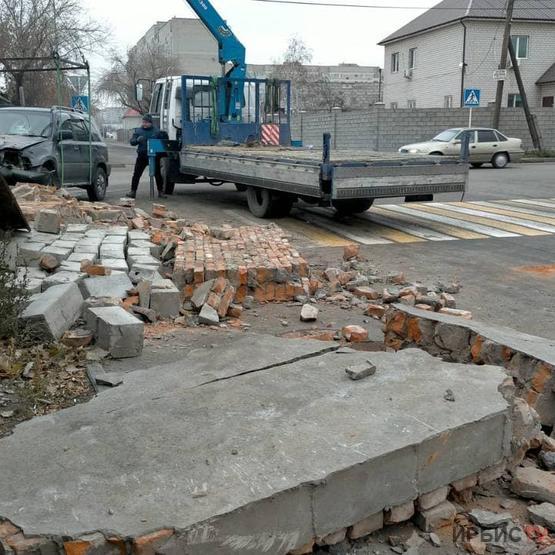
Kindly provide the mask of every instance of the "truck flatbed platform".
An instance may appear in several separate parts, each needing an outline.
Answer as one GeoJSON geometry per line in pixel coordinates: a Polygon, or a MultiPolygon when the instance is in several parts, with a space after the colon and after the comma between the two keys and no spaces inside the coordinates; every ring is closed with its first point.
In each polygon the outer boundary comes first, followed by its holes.
{"type": "Polygon", "coordinates": [[[283,147],[209,146],[187,145],[181,150],[180,165],[183,173],[255,187],[270,189],[300,196],[332,200],[367,199],[465,191],[468,177],[468,164],[456,158],[424,156],[408,156],[403,154],[353,150],[330,150],[329,162],[324,162],[322,150],[305,148],[283,147]]]}

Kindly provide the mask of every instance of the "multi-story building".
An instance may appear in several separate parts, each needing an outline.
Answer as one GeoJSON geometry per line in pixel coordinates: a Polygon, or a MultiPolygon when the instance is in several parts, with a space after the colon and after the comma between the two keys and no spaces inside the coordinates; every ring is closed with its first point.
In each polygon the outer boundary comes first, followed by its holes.
{"type": "MultiPolygon", "coordinates": [[[[500,62],[506,13],[506,0],[444,0],[380,42],[385,48],[384,79],[384,102],[387,108],[449,108],[462,106],[464,88],[481,88],[481,106],[495,101],[497,83],[493,75],[500,62]]],[[[511,35],[529,102],[531,107],[553,107],[555,94],[555,0],[527,0],[515,2],[511,35]]],[[[522,103],[513,69],[509,67],[505,81],[503,107],[517,107],[522,103]]]]}
{"type": "Polygon", "coordinates": [[[173,18],[167,21],[154,23],[134,47],[140,50],[149,46],[161,46],[166,53],[177,61],[179,72],[183,74],[210,75],[220,75],[221,69],[218,59],[218,46],[216,41],[199,19],[193,18],[173,18]]]}

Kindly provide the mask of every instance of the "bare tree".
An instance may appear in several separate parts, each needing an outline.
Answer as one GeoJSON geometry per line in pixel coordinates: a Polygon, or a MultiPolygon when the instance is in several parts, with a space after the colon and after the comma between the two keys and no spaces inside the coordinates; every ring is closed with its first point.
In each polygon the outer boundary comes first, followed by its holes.
{"type": "Polygon", "coordinates": [[[78,0],[0,0],[0,65],[8,71],[5,75],[5,86],[8,97],[14,102],[19,102],[20,87],[24,89],[27,104],[46,105],[58,102],[58,92],[63,83],[58,83],[56,73],[35,73],[28,70],[52,67],[52,61],[40,61],[35,58],[51,57],[53,52],[57,52],[61,57],[79,59],[96,44],[105,39],[106,34],[101,25],[83,15],[82,3],[78,0]],[[15,61],[9,59],[14,57],[36,59],[15,61]]]}
{"type": "Polygon", "coordinates": [[[341,93],[334,88],[328,77],[316,66],[309,65],[313,58],[312,51],[300,37],[292,36],[280,63],[278,61],[271,77],[273,78],[290,80],[292,85],[292,95],[291,104],[293,112],[304,111],[329,110],[336,106],[343,106],[343,99],[341,93]]]}
{"type": "Polygon", "coordinates": [[[96,87],[97,93],[110,99],[118,101],[121,105],[135,109],[142,113],[146,111],[150,103],[150,90],[146,90],[142,101],[138,102],[135,97],[135,85],[138,79],[145,79],[152,81],[162,77],[176,74],[179,70],[179,63],[176,57],[168,55],[162,45],[147,43],[144,47],[140,48],[135,47],[127,51],[124,56],[114,50],[111,55],[111,67],[101,75],[96,87]]]}

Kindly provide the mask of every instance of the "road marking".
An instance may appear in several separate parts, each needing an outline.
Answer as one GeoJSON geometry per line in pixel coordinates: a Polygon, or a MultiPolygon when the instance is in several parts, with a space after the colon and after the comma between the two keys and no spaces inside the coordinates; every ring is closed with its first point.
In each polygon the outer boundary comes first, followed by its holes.
{"type": "Polygon", "coordinates": [[[416,223],[408,221],[399,215],[396,215],[397,221],[391,217],[388,217],[388,212],[378,205],[369,212],[357,216],[360,218],[369,221],[376,222],[384,226],[393,228],[425,240],[434,241],[456,240],[456,238],[421,226],[416,223]]]}
{"type": "Polygon", "coordinates": [[[555,203],[552,203],[546,200],[539,200],[533,199],[535,200],[527,199],[516,199],[510,202],[512,202],[529,205],[546,207],[555,210],[555,203]]]}
{"type": "MultiPolygon", "coordinates": [[[[518,234],[504,231],[494,227],[473,223],[453,217],[447,211],[425,206],[421,204],[416,205],[411,202],[406,205],[394,207],[395,210],[406,214],[417,214],[424,218],[458,227],[492,237],[502,238],[519,236],[518,234]]],[[[388,207],[392,208],[389,204],[388,207]]]]}
{"type": "Polygon", "coordinates": [[[488,213],[492,213],[520,218],[524,220],[529,220],[533,222],[538,222],[555,225],[555,214],[552,216],[543,216],[539,214],[534,214],[509,207],[503,208],[488,204],[489,203],[461,203],[461,206],[472,208],[477,208],[488,213]]]}
{"type": "Polygon", "coordinates": [[[490,225],[503,229],[524,235],[532,236],[546,234],[555,233],[555,227],[545,224],[526,222],[521,219],[500,215],[492,214],[476,209],[469,209],[453,204],[433,203],[434,205],[447,210],[462,214],[465,217],[477,222],[486,222],[490,225]]]}
{"type": "MultiPolygon", "coordinates": [[[[408,215],[396,209],[399,205],[379,205],[379,209],[400,220],[414,224],[426,230],[434,230],[449,237],[454,240],[461,239],[483,239],[489,236],[482,234],[455,226],[428,220],[426,213],[421,216],[413,214],[408,215]]],[[[372,212],[376,209],[372,207],[372,212]]]]}
{"type": "Polygon", "coordinates": [[[475,204],[494,207],[499,208],[505,208],[517,213],[521,213],[526,214],[553,217],[555,218],[555,212],[551,212],[542,210],[536,210],[531,207],[526,207],[526,205],[522,205],[518,206],[517,205],[509,204],[509,202],[495,201],[487,202],[476,202],[475,204]]]}

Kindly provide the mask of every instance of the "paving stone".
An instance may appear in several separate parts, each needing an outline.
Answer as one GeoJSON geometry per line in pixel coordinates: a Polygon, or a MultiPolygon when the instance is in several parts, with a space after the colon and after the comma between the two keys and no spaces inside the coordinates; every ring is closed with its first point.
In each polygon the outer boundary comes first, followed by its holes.
{"type": "Polygon", "coordinates": [[[537,501],[555,504],[555,474],[532,467],[525,467],[527,468],[518,467],[513,474],[513,480],[511,484],[512,491],[518,495],[527,499],[533,499],[537,501]]]}
{"type": "Polygon", "coordinates": [[[487,529],[494,529],[506,524],[512,520],[512,515],[509,513],[496,513],[489,511],[478,509],[474,509],[468,513],[470,520],[482,528],[487,529]]]}
{"type": "Polygon", "coordinates": [[[106,235],[107,233],[105,229],[94,228],[86,231],[85,234],[86,237],[91,237],[103,239],[106,235]]]}
{"type": "Polygon", "coordinates": [[[357,539],[368,535],[383,528],[384,524],[384,520],[383,511],[380,511],[356,523],[349,529],[348,533],[349,539],[357,539]]]}
{"type": "Polygon", "coordinates": [[[67,224],[65,227],[65,231],[69,233],[86,233],[89,227],[88,224],[67,224]]]}
{"type": "Polygon", "coordinates": [[[444,501],[443,503],[424,511],[419,511],[416,513],[415,522],[420,529],[426,532],[430,532],[442,527],[447,526],[452,524],[456,513],[456,510],[453,504],[448,501],[444,501]]]}
{"type": "Polygon", "coordinates": [[[75,272],[67,270],[61,270],[49,276],[43,280],[43,284],[42,286],[44,291],[54,286],[65,284],[74,283],[78,283],[83,280],[86,276],[86,274],[79,272],[75,272]]]}
{"type": "Polygon", "coordinates": [[[23,322],[28,323],[36,333],[40,334],[46,339],[57,339],[61,337],[65,331],[69,329],[80,315],[83,302],[83,298],[76,283],[69,284],[53,286],[43,293],[37,296],[29,305],[22,314],[21,318],[23,322]]]}
{"type": "Polygon", "coordinates": [[[137,241],[141,240],[150,241],[150,236],[148,233],[138,230],[132,230],[128,231],[128,238],[130,242],[137,241]]]}
{"type": "Polygon", "coordinates": [[[59,240],[54,241],[51,245],[53,247],[72,250],[75,246],[76,245],[76,241],[64,241],[59,239],[59,240]]]}
{"type": "Polygon", "coordinates": [[[456,492],[460,492],[473,487],[477,484],[478,479],[477,474],[473,474],[464,478],[452,482],[451,485],[456,492]]]}
{"type": "Polygon", "coordinates": [[[555,531],[555,505],[551,503],[542,503],[537,505],[527,506],[528,513],[530,520],[534,523],[545,527],[552,531],[555,531]]]}
{"type": "Polygon", "coordinates": [[[45,254],[41,251],[47,246],[44,242],[28,242],[19,246],[17,250],[17,264],[20,265],[34,266],[38,266],[40,258],[45,254]]]}
{"type": "Polygon", "coordinates": [[[87,255],[89,254],[98,257],[99,250],[99,246],[92,244],[77,244],[73,250],[73,254],[82,254],[87,255]]]}
{"type": "Polygon", "coordinates": [[[121,259],[125,259],[125,254],[123,246],[120,246],[111,244],[107,245],[101,244],[99,251],[100,253],[100,257],[102,258],[121,259]]]}
{"type": "Polygon", "coordinates": [[[219,317],[217,311],[209,305],[205,303],[202,307],[199,316],[199,323],[207,325],[217,325],[219,322],[219,317]]]}
{"type": "Polygon", "coordinates": [[[127,255],[130,256],[151,256],[150,250],[149,248],[135,247],[129,247],[127,250],[127,255]]]}
{"type": "Polygon", "coordinates": [[[88,310],[87,317],[87,327],[95,332],[96,343],[99,347],[109,352],[113,358],[125,358],[138,356],[142,353],[143,343],[144,325],[142,321],[130,314],[124,309],[120,307],[104,307],[102,308],[92,308],[88,310]]]}
{"type": "Polygon", "coordinates": [[[35,219],[35,229],[39,232],[55,234],[59,233],[61,225],[61,216],[57,210],[47,209],[42,209],[37,212],[35,219]]]}
{"type": "Polygon", "coordinates": [[[102,242],[102,245],[114,244],[119,245],[125,245],[127,241],[127,237],[123,235],[106,235],[102,242]]]}
{"type": "Polygon", "coordinates": [[[159,279],[163,279],[159,273],[157,268],[148,267],[148,269],[138,270],[133,270],[128,273],[130,280],[135,284],[139,283],[142,281],[148,281],[153,282],[159,279]]]}
{"type": "Polygon", "coordinates": [[[69,248],[61,248],[55,247],[51,245],[47,245],[47,246],[43,248],[42,253],[45,254],[49,254],[54,256],[61,262],[69,257],[73,250],[69,248]]]}
{"type": "Polygon", "coordinates": [[[132,240],[129,245],[130,248],[143,248],[148,249],[150,254],[154,256],[159,256],[162,248],[158,245],[148,240],[132,240]]]}
{"type": "Polygon", "coordinates": [[[348,367],[345,370],[346,373],[351,380],[360,380],[367,377],[374,375],[376,371],[376,366],[370,361],[366,361],[362,363],[348,367]]]}
{"type": "Polygon", "coordinates": [[[85,235],[83,234],[69,233],[65,232],[59,236],[59,240],[64,241],[69,241],[75,243],[79,242],[85,238],[85,235]]]}
{"type": "Polygon", "coordinates": [[[173,284],[172,280],[165,280],[167,287],[161,287],[160,284],[152,288],[150,295],[150,308],[154,310],[161,318],[166,318],[178,316],[181,305],[181,296],[179,291],[173,284]]]}
{"type": "Polygon", "coordinates": [[[128,255],[128,260],[131,265],[139,264],[154,265],[160,266],[160,261],[156,258],[151,255],[128,255]]]}
{"type": "Polygon", "coordinates": [[[438,505],[446,500],[450,490],[449,486],[444,486],[432,491],[422,495],[418,499],[418,505],[421,510],[426,510],[430,509],[435,506],[438,505]]]}
{"type": "Polygon", "coordinates": [[[127,273],[129,269],[128,265],[125,259],[102,258],[100,264],[105,267],[114,270],[118,270],[127,273]]]}
{"type": "Polygon", "coordinates": [[[122,299],[127,297],[127,292],[133,288],[133,285],[126,274],[119,274],[115,275],[88,278],[83,280],[82,285],[85,298],[92,297],[114,297],[122,299]]]}
{"type": "Polygon", "coordinates": [[[95,264],[98,259],[98,254],[91,252],[90,253],[76,252],[74,251],[66,260],[71,263],[76,262],[74,263],[79,263],[83,260],[90,260],[91,264],[95,264]]]}
{"type": "Polygon", "coordinates": [[[129,230],[127,226],[113,226],[113,225],[106,229],[106,234],[112,235],[118,235],[127,236],[129,230]]]}

